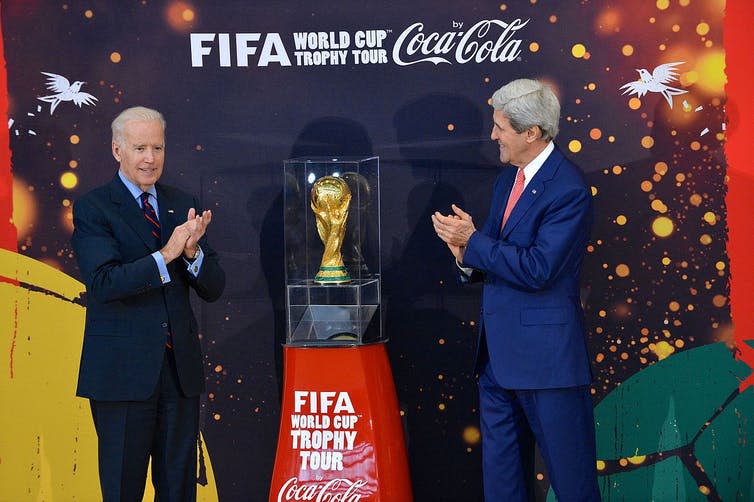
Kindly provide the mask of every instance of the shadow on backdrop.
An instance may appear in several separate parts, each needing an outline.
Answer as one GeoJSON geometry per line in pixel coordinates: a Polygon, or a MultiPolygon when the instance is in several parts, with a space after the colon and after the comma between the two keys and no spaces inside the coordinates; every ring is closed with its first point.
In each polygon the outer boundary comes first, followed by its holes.
{"type": "Polygon", "coordinates": [[[428,94],[401,106],[393,118],[401,157],[394,169],[410,170],[409,186],[400,187],[403,200],[393,202],[405,208],[407,239],[390,243],[390,259],[383,275],[384,290],[387,297],[386,325],[390,338],[390,353],[400,401],[407,420],[409,454],[415,501],[482,501],[481,460],[478,430],[477,389],[472,369],[477,337],[474,321],[479,313],[479,288],[462,288],[457,284],[453,258],[446,245],[437,238],[431,223],[431,214],[437,210],[447,215],[453,202],[474,215],[476,225],[481,227],[489,203],[491,186],[498,169],[485,160],[480,147],[488,140],[481,109],[468,99],[453,94],[428,94]]]}

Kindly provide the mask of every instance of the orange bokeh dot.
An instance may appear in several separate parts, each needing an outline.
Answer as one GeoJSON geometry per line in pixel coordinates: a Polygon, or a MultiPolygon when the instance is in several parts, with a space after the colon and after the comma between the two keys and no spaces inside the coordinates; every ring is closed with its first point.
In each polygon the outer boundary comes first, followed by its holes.
{"type": "Polygon", "coordinates": [[[634,51],[634,47],[629,44],[627,44],[622,47],[622,54],[625,56],[629,56],[633,55],[634,51]]]}
{"type": "Polygon", "coordinates": [[[669,218],[664,216],[660,216],[652,222],[652,229],[653,233],[659,237],[667,237],[673,233],[674,229],[674,225],[673,221],[669,218]]]}
{"type": "Polygon", "coordinates": [[[70,136],[69,140],[71,144],[77,144],[80,142],[80,138],[79,136],[74,134],[70,136]]]}
{"type": "Polygon", "coordinates": [[[112,52],[110,55],[110,58],[111,62],[116,63],[116,64],[121,62],[122,58],[120,53],[116,52],[112,52]]]}
{"type": "Polygon", "coordinates": [[[177,31],[185,31],[189,30],[196,19],[196,8],[188,2],[180,1],[174,1],[169,3],[165,13],[166,19],[170,27],[177,31]]]}
{"type": "Polygon", "coordinates": [[[464,440],[468,444],[477,444],[480,442],[481,436],[480,430],[475,426],[467,426],[463,431],[462,435],[464,440]]]}
{"type": "Polygon", "coordinates": [[[727,298],[723,295],[718,295],[720,294],[713,296],[712,302],[714,306],[720,308],[726,305],[727,301],[727,298]]]}
{"type": "Polygon", "coordinates": [[[590,138],[594,140],[599,140],[602,136],[602,131],[598,128],[592,128],[590,131],[590,138]]]}
{"type": "Polygon", "coordinates": [[[646,181],[646,180],[642,182],[640,186],[642,191],[647,192],[651,191],[653,187],[653,185],[650,181],[646,181]]]}
{"type": "Polygon", "coordinates": [[[654,145],[654,139],[650,136],[644,136],[641,140],[641,144],[644,148],[649,149],[654,145]]]}
{"type": "Polygon", "coordinates": [[[69,189],[75,188],[78,183],[78,177],[74,173],[70,172],[64,172],[60,177],[60,183],[64,188],[69,189]]]}
{"type": "Polygon", "coordinates": [[[619,31],[620,27],[620,16],[619,11],[607,8],[600,12],[596,19],[595,23],[598,31],[605,34],[619,31]]]}
{"type": "Polygon", "coordinates": [[[641,105],[641,101],[639,98],[633,97],[629,99],[628,104],[629,108],[633,110],[637,110],[641,105]]]}
{"type": "Polygon", "coordinates": [[[454,124],[450,123],[448,124],[447,125],[447,130],[453,132],[455,128],[454,124]]]}
{"type": "Polygon", "coordinates": [[[536,42],[531,42],[529,46],[529,48],[530,52],[534,52],[533,53],[538,51],[540,47],[538,43],[536,42]]]}

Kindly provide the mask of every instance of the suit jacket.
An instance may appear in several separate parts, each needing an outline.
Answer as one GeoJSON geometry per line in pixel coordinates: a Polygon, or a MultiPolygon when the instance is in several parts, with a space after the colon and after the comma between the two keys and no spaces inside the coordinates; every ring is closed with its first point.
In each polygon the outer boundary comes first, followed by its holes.
{"type": "MultiPolygon", "coordinates": [[[[200,241],[204,256],[200,273],[196,278],[186,270],[186,263],[180,257],[167,265],[171,281],[163,285],[152,253],[157,250],[140,206],[117,175],[111,182],[88,193],[75,203],[73,211],[74,229],[72,244],[87,292],[86,321],[77,392],[79,396],[108,401],[145,400],[153,393],[162,367],[167,330],[171,331],[177,371],[181,386],[186,396],[195,396],[204,391],[203,363],[197,325],[189,300],[189,291],[192,287],[203,300],[212,301],[218,299],[224,289],[225,275],[219,264],[217,253],[210,247],[205,235],[200,241]]],[[[161,227],[162,244],[166,243],[175,227],[184,222],[189,208],[200,209],[196,199],[174,188],[157,183],[156,187],[161,227]]]]}
{"type": "Polygon", "coordinates": [[[483,352],[485,343],[493,373],[502,387],[513,389],[536,389],[566,387],[591,383],[591,373],[585,340],[579,290],[580,269],[592,222],[592,196],[579,169],[564,157],[557,146],[526,187],[501,231],[500,227],[508,196],[514,181],[516,169],[507,169],[499,175],[495,183],[490,213],[483,227],[471,236],[464,254],[462,265],[476,269],[468,280],[484,282],[480,327],[479,346],[483,352]]]}

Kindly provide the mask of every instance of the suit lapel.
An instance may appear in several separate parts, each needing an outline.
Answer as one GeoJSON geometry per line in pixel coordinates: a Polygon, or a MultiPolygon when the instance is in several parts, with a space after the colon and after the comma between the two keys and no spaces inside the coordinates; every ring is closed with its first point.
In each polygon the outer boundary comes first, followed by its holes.
{"type": "Polygon", "coordinates": [[[507,170],[500,175],[503,177],[500,183],[501,187],[497,194],[494,207],[495,224],[491,229],[491,233],[490,237],[497,239],[500,235],[501,228],[501,224],[506,205],[515,179],[516,167],[505,169],[507,170]]]}
{"type": "Polygon", "coordinates": [[[159,183],[156,186],[159,211],[159,216],[161,228],[161,238],[163,246],[168,241],[173,231],[178,224],[178,215],[176,214],[175,203],[169,195],[159,183]]]}
{"type": "Polygon", "coordinates": [[[148,248],[154,251],[154,238],[151,234],[151,230],[145,220],[143,211],[136,200],[116,174],[110,185],[111,199],[114,204],[118,207],[119,214],[125,223],[132,228],[148,248]]]}
{"type": "Polygon", "coordinates": [[[548,157],[532,179],[527,185],[518,201],[511,212],[500,237],[505,238],[517,224],[535,202],[544,192],[546,182],[552,179],[563,157],[559,150],[556,147],[548,157]]]}

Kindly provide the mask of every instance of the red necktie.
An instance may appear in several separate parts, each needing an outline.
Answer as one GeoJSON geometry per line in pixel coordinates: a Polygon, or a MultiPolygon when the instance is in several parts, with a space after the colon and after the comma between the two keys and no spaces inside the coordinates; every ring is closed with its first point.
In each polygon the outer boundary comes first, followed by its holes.
{"type": "Polygon", "coordinates": [[[509,216],[524,190],[525,177],[523,168],[518,168],[513,186],[509,196],[507,204],[501,224],[501,230],[504,226],[509,216]]]}
{"type": "MultiPolygon", "coordinates": [[[[143,192],[140,197],[142,203],[142,207],[144,212],[144,216],[150,227],[152,236],[155,238],[156,247],[161,248],[161,233],[160,224],[155,210],[149,201],[149,193],[143,192]]],[[[172,341],[172,334],[168,328],[167,336],[165,344],[167,347],[172,349],[173,346],[172,341]]]]}
{"type": "Polygon", "coordinates": [[[155,210],[149,201],[149,193],[143,192],[141,195],[141,200],[145,218],[147,221],[151,230],[151,233],[154,238],[158,248],[160,247],[161,241],[161,237],[160,224],[155,210]]]}

